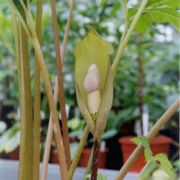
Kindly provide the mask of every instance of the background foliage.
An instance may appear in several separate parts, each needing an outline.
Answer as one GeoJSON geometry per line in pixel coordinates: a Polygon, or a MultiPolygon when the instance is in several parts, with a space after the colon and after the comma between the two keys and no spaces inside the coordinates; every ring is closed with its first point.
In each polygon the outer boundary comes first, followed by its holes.
{"type": "MultiPolygon", "coordinates": [[[[165,0],[150,0],[148,5],[135,30],[136,30],[131,39],[125,54],[121,61],[115,81],[114,94],[114,101],[113,106],[106,129],[114,129],[119,131],[120,127],[127,122],[139,120],[137,89],[138,83],[138,59],[140,58],[143,63],[143,94],[144,106],[149,113],[151,122],[155,122],[176,97],[178,93],[178,62],[179,54],[177,46],[179,45],[178,38],[179,21],[178,23],[179,14],[176,10],[178,7],[178,1],[165,0]]],[[[109,0],[103,0],[99,1],[95,0],[91,1],[76,0],[74,13],[69,39],[67,54],[63,71],[64,75],[64,82],[66,98],[66,102],[70,107],[70,119],[79,115],[75,96],[74,81],[74,47],[90,29],[95,28],[101,34],[103,38],[111,42],[115,49],[116,49],[124,27],[124,21],[122,5],[121,1],[109,0]]],[[[12,34],[11,16],[6,2],[1,0],[0,3],[0,88],[1,114],[1,120],[7,119],[2,113],[3,106],[10,105],[13,107],[13,111],[17,111],[18,105],[17,68],[14,56],[14,44],[12,34]]],[[[54,48],[52,22],[49,1],[44,1],[43,11],[43,22],[42,47],[52,84],[55,83],[56,68],[55,67],[55,52],[54,48]]],[[[66,21],[68,14],[68,3],[64,0],[59,2],[57,6],[58,12],[58,18],[60,33],[60,41],[62,41],[66,21]]],[[[49,113],[48,104],[45,95],[43,83],[41,89],[42,103],[42,110],[45,116],[41,119],[49,118],[49,113]]],[[[128,20],[131,21],[137,9],[139,3],[135,1],[130,0],[128,4],[128,20]]],[[[31,73],[33,77],[34,66],[33,61],[31,61],[31,73]]],[[[35,2],[32,0],[32,11],[35,11],[35,2]]],[[[10,118],[11,125],[14,121],[10,118]]],[[[31,55],[35,53],[31,50],[31,55]]]]}

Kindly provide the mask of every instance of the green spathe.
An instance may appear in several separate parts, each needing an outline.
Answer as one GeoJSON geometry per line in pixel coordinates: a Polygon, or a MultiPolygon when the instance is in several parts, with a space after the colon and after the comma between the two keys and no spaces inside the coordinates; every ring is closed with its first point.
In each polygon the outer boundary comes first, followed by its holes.
{"type": "Polygon", "coordinates": [[[85,37],[82,41],[76,48],[75,57],[76,55],[75,69],[76,91],[76,92],[78,103],[79,108],[87,123],[89,129],[93,135],[95,139],[99,139],[104,130],[106,126],[107,118],[112,105],[113,92],[112,79],[112,75],[109,57],[112,53],[113,52],[113,48],[111,44],[104,40],[97,34],[95,30],[91,30],[85,37]],[[100,86],[101,102],[99,110],[97,113],[97,116],[96,121],[93,121],[91,117],[90,113],[87,107],[87,93],[84,88],[84,79],[88,71],[88,69],[92,64],[96,64],[97,67],[99,72],[100,78],[100,86]]]}
{"type": "Polygon", "coordinates": [[[76,48],[75,53],[76,60],[75,63],[75,76],[76,84],[84,101],[86,102],[86,97],[87,93],[85,92],[83,84],[84,84],[84,79],[88,71],[89,66],[93,64],[96,64],[100,74],[100,90],[101,94],[103,93],[105,85],[105,83],[107,75],[109,59],[109,55],[113,53],[113,48],[111,44],[100,37],[95,30],[91,30],[80,43],[76,48]]]}

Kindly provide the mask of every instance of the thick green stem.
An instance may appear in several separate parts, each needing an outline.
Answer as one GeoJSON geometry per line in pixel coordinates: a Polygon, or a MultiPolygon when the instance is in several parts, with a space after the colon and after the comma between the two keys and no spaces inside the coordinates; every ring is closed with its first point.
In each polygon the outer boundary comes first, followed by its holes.
{"type": "MultiPolygon", "coordinates": [[[[33,138],[33,180],[38,180],[39,178],[39,173],[40,155],[40,125],[41,121],[40,116],[40,69],[37,58],[36,56],[35,67],[35,85],[34,104],[34,119],[33,138]]],[[[36,19],[36,31],[38,39],[40,40],[41,32],[41,28],[42,10],[42,0],[37,0],[37,4],[36,19]]]]}
{"type": "MultiPolygon", "coordinates": [[[[164,114],[156,123],[153,127],[149,132],[147,136],[148,139],[150,139],[156,135],[159,131],[167,122],[180,106],[180,101],[178,98],[169,108],[164,114]]],[[[131,166],[133,166],[133,165],[137,158],[142,152],[143,148],[142,145],[139,145],[133,152],[123,166],[120,170],[116,178],[116,180],[122,180],[128,171],[131,166]]]]}
{"type": "Polygon", "coordinates": [[[20,69],[21,75],[21,84],[20,82],[21,88],[21,118],[21,127],[20,131],[21,135],[20,142],[20,154],[19,173],[19,180],[32,179],[33,173],[33,158],[32,154],[33,150],[33,121],[32,102],[30,77],[29,60],[28,39],[28,37],[23,27],[20,25],[20,65],[21,71],[20,69]]]}
{"type": "Polygon", "coordinates": [[[148,3],[148,0],[143,0],[143,1],[139,9],[132,22],[125,36],[119,46],[118,51],[114,60],[113,64],[111,68],[112,69],[113,77],[115,76],[118,66],[120,60],[124,53],[125,48],[130,37],[135,27],[143,12],[147,3],[148,3]]]}
{"type": "Polygon", "coordinates": [[[78,164],[79,160],[81,156],[81,154],[85,144],[86,144],[87,140],[87,139],[89,132],[88,126],[85,127],[85,128],[79,144],[77,149],[72,163],[69,170],[68,175],[68,179],[71,180],[72,178],[76,168],[78,164]]]}

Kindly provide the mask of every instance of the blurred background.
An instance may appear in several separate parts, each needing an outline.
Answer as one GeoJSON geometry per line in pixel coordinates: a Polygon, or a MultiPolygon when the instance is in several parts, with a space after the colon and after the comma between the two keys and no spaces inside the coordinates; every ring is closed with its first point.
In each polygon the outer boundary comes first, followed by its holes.
{"type": "MultiPolygon", "coordinates": [[[[110,113],[105,133],[103,134],[101,148],[104,153],[103,158],[105,162],[104,168],[115,169],[119,169],[123,164],[121,148],[118,139],[124,136],[132,136],[145,134],[178,96],[179,90],[179,35],[173,25],[168,23],[161,24],[157,24],[141,21],[140,25],[136,27],[135,32],[130,39],[128,46],[124,55],[120,62],[114,85],[114,99],[111,113],[110,113]],[[141,126],[142,119],[144,123],[144,127],[141,126]]],[[[66,104],[71,143],[72,158],[76,148],[84,126],[84,121],[78,109],[74,85],[74,53],[75,47],[86,34],[93,28],[107,41],[111,42],[116,52],[124,27],[124,19],[122,6],[120,2],[116,0],[106,1],[99,1],[95,0],[89,1],[75,0],[75,4],[74,13],[72,21],[64,67],[63,66],[64,83],[66,98],[66,104]]],[[[20,116],[18,87],[17,66],[14,55],[15,47],[13,36],[11,18],[11,14],[7,3],[1,0],[0,7],[0,158],[7,159],[18,159],[20,128],[20,116]]],[[[43,9],[42,32],[42,48],[52,85],[55,85],[56,68],[54,42],[54,37],[52,25],[51,11],[49,1],[44,1],[43,9]]],[[[179,164],[178,159],[178,136],[179,132],[178,115],[176,113],[161,131],[160,134],[172,138],[174,143],[170,145],[169,157],[176,169],[179,164]]],[[[42,80],[41,85],[41,151],[43,151],[50,113],[47,98],[45,94],[44,85],[42,80]]],[[[67,1],[63,0],[57,3],[60,42],[62,42],[69,7],[67,1]]],[[[32,47],[30,56],[32,83],[31,82],[32,93],[34,88],[34,51],[32,47]]],[[[137,1],[131,0],[128,5],[130,16],[137,8],[137,1]]],[[[50,162],[56,162],[55,151],[52,147],[51,157],[50,162]]],[[[92,143],[92,137],[90,136],[86,146],[91,149],[92,143]]],[[[31,1],[32,12],[35,12],[35,2],[31,1]]]]}

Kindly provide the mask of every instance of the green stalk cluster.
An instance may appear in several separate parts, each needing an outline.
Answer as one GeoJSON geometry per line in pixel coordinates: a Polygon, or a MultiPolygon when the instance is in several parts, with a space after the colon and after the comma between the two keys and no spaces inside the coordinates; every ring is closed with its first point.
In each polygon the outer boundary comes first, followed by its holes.
{"type": "MultiPolygon", "coordinates": [[[[43,163],[43,171],[42,180],[46,179],[47,170],[47,166],[51,144],[53,129],[57,146],[58,157],[60,163],[61,179],[65,180],[69,179],[71,180],[78,163],[83,148],[86,142],[89,132],[91,132],[94,138],[95,142],[99,142],[106,126],[109,113],[111,109],[113,98],[113,83],[120,60],[122,57],[129,39],[149,0],[143,0],[131,24],[129,26],[127,19],[128,14],[126,1],[123,1],[124,3],[126,26],[121,39],[113,64],[111,66],[109,57],[113,51],[111,44],[101,39],[97,33],[93,30],[88,34],[77,48],[75,53],[76,57],[75,67],[76,91],[79,108],[87,124],[76,152],[75,158],[71,163],[69,147],[68,132],[65,111],[65,106],[63,86],[62,69],[67,43],[67,38],[70,26],[70,22],[74,5],[74,1],[70,0],[70,12],[66,26],[66,31],[64,36],[62,56],[60,53],[57,18],[56,13],[56,1],[52,0],[51,3],[54,29],[55,39],[55,44],[57,60],[58,75],[56,85],[57,88],[54,95],[52,89],[40,44],[40,43],[42,8],[42,0],[37,0],[37,18],[35,24],[29,9],[27,0],[9,0],[10,5],[14,18],[13,22],[15,29],[16,57],[18,66],[18,81],[20,94],[21,98],[20,102],[21,110],[21,139],[20,154],[19,177],[20,180],[28,179],[39,180],[40,142],[40,71],[44,82],[51,113],[46,146],[43,163]],[[100,79],[98,79],[99,84],[93,91],[89,92],[85,91],[83,86],[83,82],[88,69],[93,64],[97,65],[99,72],[100,79]],[[35,71],[35,79],[34,114],[33,113],[33,105],[31,87],[29,63],[29,56],[28,39],[31,38],[35,51],[36,56],[35,71]],[[63,131],[64,137],[62,137],[57,116],[57,99],[59,90],[60,92],[61,113],[63,118],[63,131]],[[105,49],[100,56],[99,51],[97,47],[105,49]],[[94,52],[89,55],[88,52],[94,52]],[[87,58],[87,61],[81,61],[87,58]],[[79,71],[80,67],[83,71],[79,71]]],[[[122,179],[142,148],[139,146],[118,174],[117,179],[122,179]]],[[[165,117],[161,118],[149,133],[147,138],[150,138],[156,134],[162,126],[168,120],[169,116],[165,114],[165,117]]],[[[172,112],[179,107],[179,102],[176,102],[175,106],[172,112]]],[[[85,87],[91,88],[87,82],[85,87]]],[[[92,177],[96,179],[93,173],[92,177]]]]}

